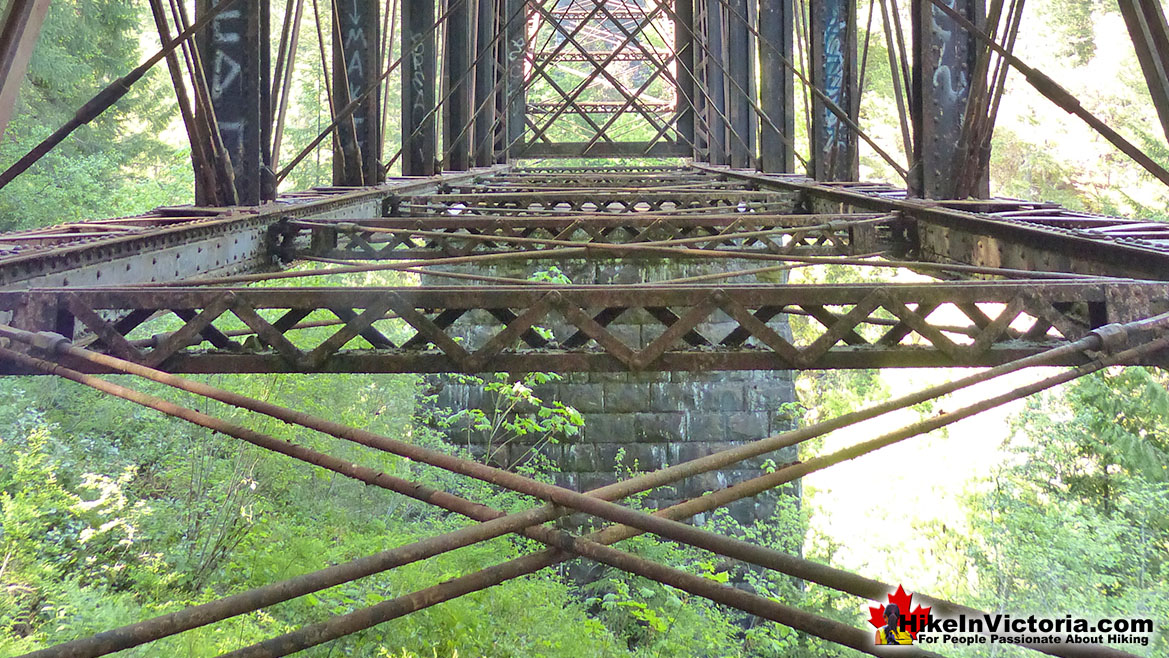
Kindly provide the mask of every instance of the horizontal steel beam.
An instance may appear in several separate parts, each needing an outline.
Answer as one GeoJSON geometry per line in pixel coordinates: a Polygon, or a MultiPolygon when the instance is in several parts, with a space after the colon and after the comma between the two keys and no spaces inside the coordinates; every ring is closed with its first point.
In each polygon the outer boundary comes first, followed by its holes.
{"type": "Polygon", "coordinates": [[[666,61],[673,56],[672,51],[662,50],[639,49],[616,52],[606,52],[602,51],[592,52],[570,51],[565,50],[536,52],[532,56],[536,62],[552,61],[557,62],[591,63],[607,59],[611,62],[639,62],[643,61],[658,62],[666,61]]]}
{"type": "Polygon", "coordinates": [[[698,250],[718,249],[751,253],[817,255],[853,255],[873,252],[877,245],[877,232],[883,217],[878,215],[791,215],[756,213],[682,215],[677,217],[622,213],[606,216],[513,218],[472,216],[369,219],[358,222],[292,220],[282,224],[277,249],[282,260],[289,261],[308,256],[333,259],[381,260],[457,257],[475,254],[524,252],[536,258],[544,251],[550,259],[560,257],[559,248],[592,245],[597,246],[585,258],[674,257],[689,258],[704,257],[698,250]],[[622,250],[609,248],[625,245],[648,246],[657,244],[687,248],[673,255],[661,250],[622,250]]]}
{"type": "MultiPolygon", "coordinates": [[[[529,192],[502,191],[490,192],[449,193],[436,195],[416,195],[400,199],[400,215],[414,215],[419,208],[442,209],[442,213],[452,210],[468,214],[485,210],[497,211],[549,210],[575,211],[584,210],[609,212],[648,212],[692,208],[720,208],[745,211],[758,204],[783,205],[793,212],[795,195],[764,191],[742,190],[675,190],[636,189],[614,190],[584,188],[579,190],[560,190],[529,192]]],[[[399,214],[399,208],[392,208],[391,214],[399,214]]]]}
{"type": "MultiPolygon", "coordinates": [[[[553,102],[545,102],[529,103],[526,108],[529,115],[561,114],[566,115],[591,114],[616,114],[625,112],[628,108],[628,103],[616,101],[607,102],[598,101],[596,102],[577,102],[566,110],[563,103],[553,102]]],[[[664,115],[674,112],[676,107],[674,102],[639,102],[638,106],[644,110],[664,115]]]]}
{"type": "Polygon", "coordinates": [[[282,218],[342,219],[383,214],[388,199],[411,193],[430,193],[447,184],[470,180],[487,172],[481,171],[423,179],[397,179],[380,186],[365,188],[323,188],[284,197],[276,203],[248,209],[180,207],[161,208],[142,216],[65,225],[0,235],[0,288],[110,285],[173,281],[196,277],[218,276],[270,270],[279,265],[272,257],[270,229],[282,218]]]}
{"type": "MultiPolygon", "coordinates": [[[[554,143],[534,142],[525,147],[519,157],[524,158],[579,158],[583,157],[598,158],[633,157],[662,158],[672,157],[677,158],[693,156],[693,148],[687,144],[670,141],[661,140],[651,144],[643,142],[598,142],[591,145],[587,143],[559,142],[554,143]]],[[[662,118],[669,118],[667,112],[662,118]]]]}
{"type": "Polygon", "coordinates": [[[0,292],[0,310],[13,311],[13,326],[32,331],[51,331],[86,340],[92,349],[174,372],[331,372],[656,371],[981,366],[1003,363],[1077,339],[1103,324],[1151,316],[1169,303],[1169,285],[1157,283],[1108,284],[1030,280],[909,285],[539,286],[224,289],[220,288],[129,288],[0,292]],[[798,315],[807,323],[798,340],[786,333],[786,322],[798,315]],[[302,320],[337,318],[337,327],[295,328],[302,320]],[[240,342],[231,337],[248,328],[255,334],[240,342]]]}
{"type": "Polygon", "coordinates": [[[1158,280],[1169,279],[1169,225],[1069,211],[1055,204],[1005,199],[932,201],[904,198],[904,191],[886,185],[858,183],[820,184],[792,177],[779,177],[696,164],[694,169],[754,183],[761,189],[781,190],[800,193],[805,206],[821,211],[839,212],[843,207],[876,212],[898,212],[915,231],[917,258],[930,262],[958,262],[974,265],[1158,280]]]}

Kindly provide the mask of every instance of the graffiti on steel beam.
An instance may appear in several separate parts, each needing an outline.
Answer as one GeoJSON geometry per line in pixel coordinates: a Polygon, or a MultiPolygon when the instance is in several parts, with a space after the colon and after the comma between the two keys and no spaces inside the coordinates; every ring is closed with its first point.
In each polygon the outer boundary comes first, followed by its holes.
{"type": "MultiPolygon", "coordinates": [[[[358,99],[368,86],[369,82],[367,78],[366,61],[370,47],[370,43],[365,26],[376,17],[368,16],[360,0],[349,0],[345,9],[345,24],[342,34],[342,43],[345,56],[345,68],[348,85],[348,100],[358,99]]],[[[353,121],[360,140],[364,135],[363,129],[367,119],[365,107],[353,113],[353,121]]]]}
{"type": "MultiPolygon", "coordinates": [[[[946,16],[942,10],[937,7],[931,7],[932,28],[931,32],[937,40],[939,54],[938,63],[933,75],[932,83],[940,100],[944,101],[946,107],[955,107],[960,114],[964,111],[964,106],[970,83],[965,46],[953,19],[946,16]]],[[[962,12],[957,0],[946,0],[948,6],[957,11],[962,12]]]]}
{"type": "MultiPolygon", "coordinates": [[[[246,31],[246,19],[241,9],[230,9],[222,12],[212,20],[211,41],[214,52],[212,59],[210,93],[216,108],[219,129],[227,149],[237,164],[242,156],[243,138],[246,122],[245,114],[236,107],[230,109],[221,103],[224,99],[241,98],[243,94],[243,65],[241,60],[246,57],[244,39],[246,31]]],[[[213,0],[212,7],[219,5],[219,0],[213,0]]]]}
{"type": "Polygon", "coordinates": [[[426,59],[426,43],[423,37],[416,35],[411,51],[411,58],[413,69],[411,84],[413,91],[414,100],[412,108],[415,113],[427,111],[425,94],[427,81],[424,67],[426,59]]]}
{"type": "MultiPolygon", "coordinates": [[[[847,35],[847,18],[842,16],[843,4],[831,3],[824,27],[825,46],[824,51],[824,93],[839,107],[844,108],[848,106],[845,91],[845,78],[846,56],[844,46],[847,35]]],[[[825,126],[822,153],[826,156],[841,147],[840,119],[831,109],[824,107],[825,126]]]]}

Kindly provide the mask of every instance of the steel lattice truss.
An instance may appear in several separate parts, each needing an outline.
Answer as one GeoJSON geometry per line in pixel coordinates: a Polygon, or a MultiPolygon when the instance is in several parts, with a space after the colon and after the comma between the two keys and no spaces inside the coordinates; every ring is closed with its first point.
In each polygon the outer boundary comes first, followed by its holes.
{"type": "MultiPolygon", "coordinates": [[[[681,281],[639,286],[601,285],[552,286],[483,275],[476,286],[367,289],[143,287],[44,289],[0,294],[0,308],[13,311],[15,327],[56,332],[131,361],[176,372],[407,372],[725,370],[995,365],[1044,351],[1113,321],[1137,319],[1165,295],[1164,284],[1092,276],[1041,278],[1014,273],[1011,279],[890,286],[884,284],[786,285],[745,283],[754,271],[829,263],[866,264],[873,254],[910,249],[897,225],[903,211],[818,214],[798,209],[795,190],[767,190],[752,181],[683,170],[676,179],[643,186],[629,184],[636,174],[594,173],[586,188],[564,182],[577,175],[499,174],[447,184],[437,193],[409,192],[387,196],[380,204],[388,218],[317,219],[275,215],[265,237],[272,260],[313,259],[343,265],[357,260],[384,263],[357,267],[400,269],[530,260],[613,259],[699,259],[736,262],[746,273],[709,281],[681,281]],[[807,318],[814,331],[797,342],[777,330],[791,317],[807,318]],[[611,328],[633,317],[644,327],[635,339],[611,328]]],[[[1063,217],[1063,210],[1003,200],[980,202],[1015,223],[1087,220],[1109,237],[1141,225],[1087,217],[1063,217]]],[[[868,191],[873,201],[892,193],[868,191]]]]}
{"type": "Polygon", "coordinates": [[[685,146],[671,127],[678,103],[673,49],[675,29],[669,6],[652,0],[622,0],[618,2],[595,2],[591,0],[556,0],[535,2],[527,39],[535,46],[526,78],[529,133],[525,136],[527,156],[572,151],[586,156],[606,153],[602,146],[621,143],[628,153],[648,152],[661,145],[685,146]]]}

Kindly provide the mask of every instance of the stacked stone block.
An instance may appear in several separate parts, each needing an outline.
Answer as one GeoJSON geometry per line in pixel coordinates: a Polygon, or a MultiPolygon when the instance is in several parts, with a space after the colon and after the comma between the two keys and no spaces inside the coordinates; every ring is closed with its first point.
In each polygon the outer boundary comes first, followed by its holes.
{"type": "MultiPolygon", "coordinates": [[[[586,419],[582,435],[539,446],[538,451],[559,468],[557,483],[582,492],[608,484],[629,471],[649,471],[690,460],[790,429],[791,421],[781,409],[796,400],[790,371],[744,371],[740,372],[604,372],[564,373],[560,381],[536,388],[532,393],[547,403],[556,400],[579,410],[586,419]]],[[[758,261],[660,260],[616,261],[581,261],[557,264],[574,283],[635,284],[758,267],[758,261]]],[[[769,466],[795,460],[794,448],[744,462],[729,469],[707,473],[651,492],[644,504],[655,509],[757,476],[769,466]]],[[[630,346],[645,346],[666,328],[643,310],[629,310],[607,326],[610,331],[630,346]]],[[[497,466],[512,466],[534,447],[518,438],[501,447],[486,445],[488,436],[458,431],[459,443],[466,441],[473,454],[481,457],[490,451],[497,466]]],[[[438,406],[455,410],[491,406],[478,388],[448,381],[438,384],[438,406]]],[[[727,510],[740,523],[749,524],[772,517],[777,493],[737,502],[727,510]]],[[[530,261],[483,267],[452,267],[452,272],[527,279],[545,267],[530,261]]],[[[485,312],[464,316],[453,328],[473,345],[496,332],[499,322],[485,312]]],[[[697,328],[715,342],[739,325],[719,311],[709,324],[697,328]]],[[[546,326],[560,342],[577,330],[573,326],[546,326]]],[[[768,324],[790,339],[790,330],[781,316],[768,324]]],[[[452,280],[435,277],[424,280],[425,285],[451,285],[452,280]]],[[[754,277],[734,281],[759,283],[754,277]]]]}

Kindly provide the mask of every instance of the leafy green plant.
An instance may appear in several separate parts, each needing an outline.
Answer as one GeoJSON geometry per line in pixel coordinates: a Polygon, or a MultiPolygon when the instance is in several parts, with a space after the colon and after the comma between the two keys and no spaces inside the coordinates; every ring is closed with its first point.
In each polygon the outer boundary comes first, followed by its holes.
{"type": "Polygon", "coordinates": [[[578,410],[557,400],[547,402],[533,393],[535,388],[562,380],[562,376],[552,373],[527,373],[515,380],[505,373],[496,373],[487,377],[454,375],[452,382],[482,390],[484,403],[481,407],[448,412],[439,412],[437,416],[444,419],[441,424],[463,434],[465,440],[470,442],[474,433],[475,441],[486,446],[485,460],[493,462],[506,446],[520,439],[531,447],[510,460],[506,467],[515,468],[528,463],[535,458],[542,446],[579,435],[584,425],[584,418],[578,410]]]}

